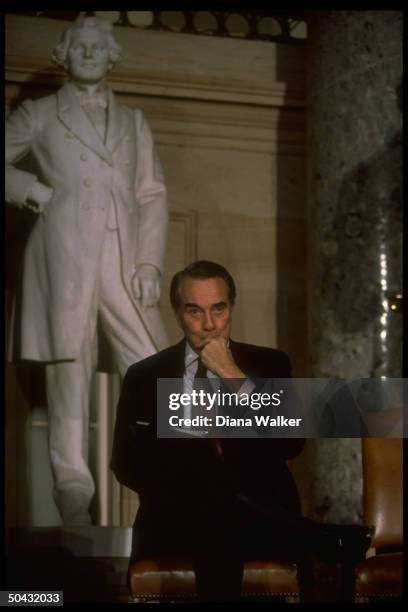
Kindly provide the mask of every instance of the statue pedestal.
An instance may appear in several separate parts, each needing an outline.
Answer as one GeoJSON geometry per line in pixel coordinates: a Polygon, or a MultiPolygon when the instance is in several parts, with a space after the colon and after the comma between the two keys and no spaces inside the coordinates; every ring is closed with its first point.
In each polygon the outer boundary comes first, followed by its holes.
{"type": "Polygon", "coordinates": [[[64,602],[76,603],[87,602],[127,602],[128,594],[126,583],[126,576],[131,547],[132,529],[119,527],[79,527],[70,527],[14,528],[9,530],[7,539],[6,588],[11,590],[64,591],[64,602]]]}

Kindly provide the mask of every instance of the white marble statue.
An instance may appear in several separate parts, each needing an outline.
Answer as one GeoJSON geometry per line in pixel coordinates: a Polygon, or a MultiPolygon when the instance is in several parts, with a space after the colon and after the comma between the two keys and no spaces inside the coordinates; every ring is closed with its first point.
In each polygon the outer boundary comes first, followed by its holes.
{"type": "Polygon", "coordinates": [[[57,93],[34,101],[28,99],[8,117],[6,128],[6,200],[12,205],[30,208],[38,214],[26,246],[23,269],[21,315],[13,324],[18,326],[19,342],[12,347],[14,357],[45,363],[49,434],[49,451],[54,480],[54,497],[64,524],[91,524],[89,505],[96,489],[88,465],[89,395],[92,372],[96,365],[96,325],[98,316],[114,353],[120,374],[124,375],[129,365],[166,347],[169,342],[157,307],[166,244],[168,213],[165,184],[149,126],[142,112],[119,104],[105,82],[106,74],[120,58],[121,49],[113,38],[110,25],[95,17],[80,17],[65,31],[53,54],[53,59],[67,71],[70,79],[57,93]],[[39,170],[34,175],[13,165],[30,152],[39,170]]]}

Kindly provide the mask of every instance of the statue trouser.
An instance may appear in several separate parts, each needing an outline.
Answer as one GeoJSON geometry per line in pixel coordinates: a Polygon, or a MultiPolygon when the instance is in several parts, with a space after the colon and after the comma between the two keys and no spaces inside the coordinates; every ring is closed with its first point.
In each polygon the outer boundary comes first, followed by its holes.
{"type": "Polygon", "coordinates": [[[90,524],[89,505],[95,491],[95,485],[88,466],[89,418],[89,404],[91,380],[96,363],[96,329],[98,316],[111,347],[121,376],[123,377],[129,365],[156,352],[157,351],[143,325],[132,301],[121,280],[121,264],[117,231],[106,231],[100,262],[99,272],[92,306],[80,355],[75,361],[54,363],[46,366],[46,386],[48,410],[49,442],[49,451],[54,480],[54,497],[64,524],[90,524]]]}

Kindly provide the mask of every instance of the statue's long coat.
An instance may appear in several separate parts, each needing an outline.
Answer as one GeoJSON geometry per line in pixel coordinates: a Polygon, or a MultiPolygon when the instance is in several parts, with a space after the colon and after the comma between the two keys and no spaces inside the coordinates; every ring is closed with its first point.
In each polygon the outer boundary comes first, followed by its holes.
{"type": "MultiPolygon", "coordinates": [[[[40,214],[34,225],[25,250],[22,284],[21,316],[14,322],[20,325],[21,342],[14,349],[14,355],[24,359],[47,361],[74,359],[78,356],[84,335],[98,276],[98,268],[110,205],[116,205],[122,263],[122,270],[118,270],[127,291],[131,295],[131,279],[139,263],[150,263],[163,270],[168,220],[166,192],[160,165],[154,150],[151,132],[142,112],[119,104],[110,89],[108,93],[108,120],[106,144],[103,143],[91,121],[81,107],[71,85],[67,83],[56,94],[34,101],[28,100],[9,116],[6,127],[6,201],[21,206],[36,179],[54,189],[53,196],[44,213],[40,214]],[[37,175],[21,170],[12,165],[31,151],[38,167],[37,175]]],[[[157,307],[143,311],[135,300],[141,324],[145,326],[158,350],[167,345],[167,339],[157,307]]]]}

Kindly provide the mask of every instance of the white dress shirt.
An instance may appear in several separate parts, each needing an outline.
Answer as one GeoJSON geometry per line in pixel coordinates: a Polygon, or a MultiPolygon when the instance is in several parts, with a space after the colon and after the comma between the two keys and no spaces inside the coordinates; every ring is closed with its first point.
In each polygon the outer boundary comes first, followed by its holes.
{"type": "MultiPolygon", "coordinates": [[[[186,340],[185,348],[183,386],[183,393],[187,393],[190,397],[193,389],[195,376],[198,368],[199,356],[192,348],[186,340]]],[[[221,386],[221,381],[219,377],[208,369],[206,375],[209,380],[215,394],[221,386]]],[[[175,427],[176,430],[194,436],[205,437],[209,434],[208,430],[200,430],[183,427],[179,428],[175,427]]],[[[251,380],[246,379],[243,384],[237,392],[238,396],[245,393],[250,395],[256,386],[251,380]]],[[[190,403],[183,407],[183,418],[188,419],[192,419],[192,407],[190,403]]],[[[209,410],[209,417],[215,418],[216,412],[209,410]]]]}

